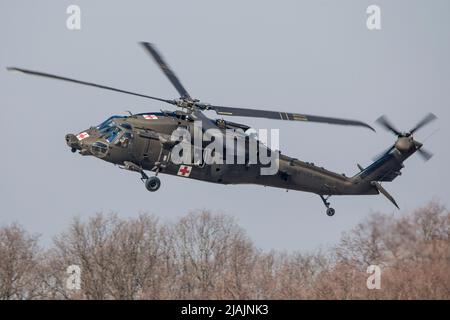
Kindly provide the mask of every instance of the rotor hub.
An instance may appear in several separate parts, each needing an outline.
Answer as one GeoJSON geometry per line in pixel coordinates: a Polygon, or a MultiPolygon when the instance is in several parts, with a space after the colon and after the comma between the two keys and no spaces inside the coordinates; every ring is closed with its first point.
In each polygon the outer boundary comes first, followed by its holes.
{"type": "Polygon", "coordinates": [[[403,136],[405,137],[401,137],[397,140],[395,144],[395,148],[401,152],[407,152],[413,149],[415,145],[412,136],[403,136]]]}

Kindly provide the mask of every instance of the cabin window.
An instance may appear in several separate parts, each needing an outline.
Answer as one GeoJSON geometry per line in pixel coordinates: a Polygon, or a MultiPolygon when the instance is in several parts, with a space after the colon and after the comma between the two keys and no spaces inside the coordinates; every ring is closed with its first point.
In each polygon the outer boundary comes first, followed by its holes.
{"type": "Polygon", "coordinates": [[[132,139],[133,139],[133,134],[130,132],[125,132],[119,137],[115,143],[115,145],[116,145],[123,148],[128,148],[132,139]]]}

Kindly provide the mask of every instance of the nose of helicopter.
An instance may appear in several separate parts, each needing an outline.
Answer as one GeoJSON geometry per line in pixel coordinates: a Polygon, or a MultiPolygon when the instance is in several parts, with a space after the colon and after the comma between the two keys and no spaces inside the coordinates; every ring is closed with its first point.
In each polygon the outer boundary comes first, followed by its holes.
{"type": "Polygon", "coordinates": [[[76,152],[77,150],[81,150],[81,146],[80,146],[78,138],[73,134],[70,133],[65,136],[65,138],[66,144],[70,147],[72,152],[76,152]]]}

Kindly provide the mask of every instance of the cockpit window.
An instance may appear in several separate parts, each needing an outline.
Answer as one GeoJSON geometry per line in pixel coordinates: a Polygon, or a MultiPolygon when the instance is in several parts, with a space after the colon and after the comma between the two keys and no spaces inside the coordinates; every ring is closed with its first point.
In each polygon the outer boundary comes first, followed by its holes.
{"type": "Polygon", "coordinates": [[[114,125],[115,126],[110,127],[105,133],[105,138],[108,142],[112,143],[121,131],[122,130],[118,127],[114,125]]]}
{"type": "Polygon", "coordinates": [[[128,118],[125,116],[114,115],[109,118],[97,126],[97,128],[102,136],[109,142],[113,142],[121,131],[121,129],[115,124],[114,119],[124,118],[128,118]]]}

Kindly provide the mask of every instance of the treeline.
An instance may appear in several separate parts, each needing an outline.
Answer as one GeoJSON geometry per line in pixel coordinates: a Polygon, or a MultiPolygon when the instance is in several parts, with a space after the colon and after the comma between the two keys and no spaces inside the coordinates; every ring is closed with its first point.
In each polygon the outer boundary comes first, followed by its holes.
{"type": "Polygon", "coordinates": [[[343,235],[339,243],[328,250],[308,254],[302,253],[265,252],[257,248],[231,217],[203,212],[191,213],[174,223],[162,223],[151,215],[141,215],[136,218],[124,219],[114,214],[98,214],[86,221],[75,218],[67,230],[55,238],[50,248],[44,249],[39,245],[39,237],[30,234],[17,224],[0,227],[0,299],[450,299],[450,212],[434,201],[427,205],[405,216],[374,214],[343,235]],[[370,274],[366,273],[368,265],[378,265],[381,269],[381,288],[369,290],[366,284],[370,274]],[[80,290],[75,290],[67,285],[67,268],[70,264],[80,266],[80,290]]]}

